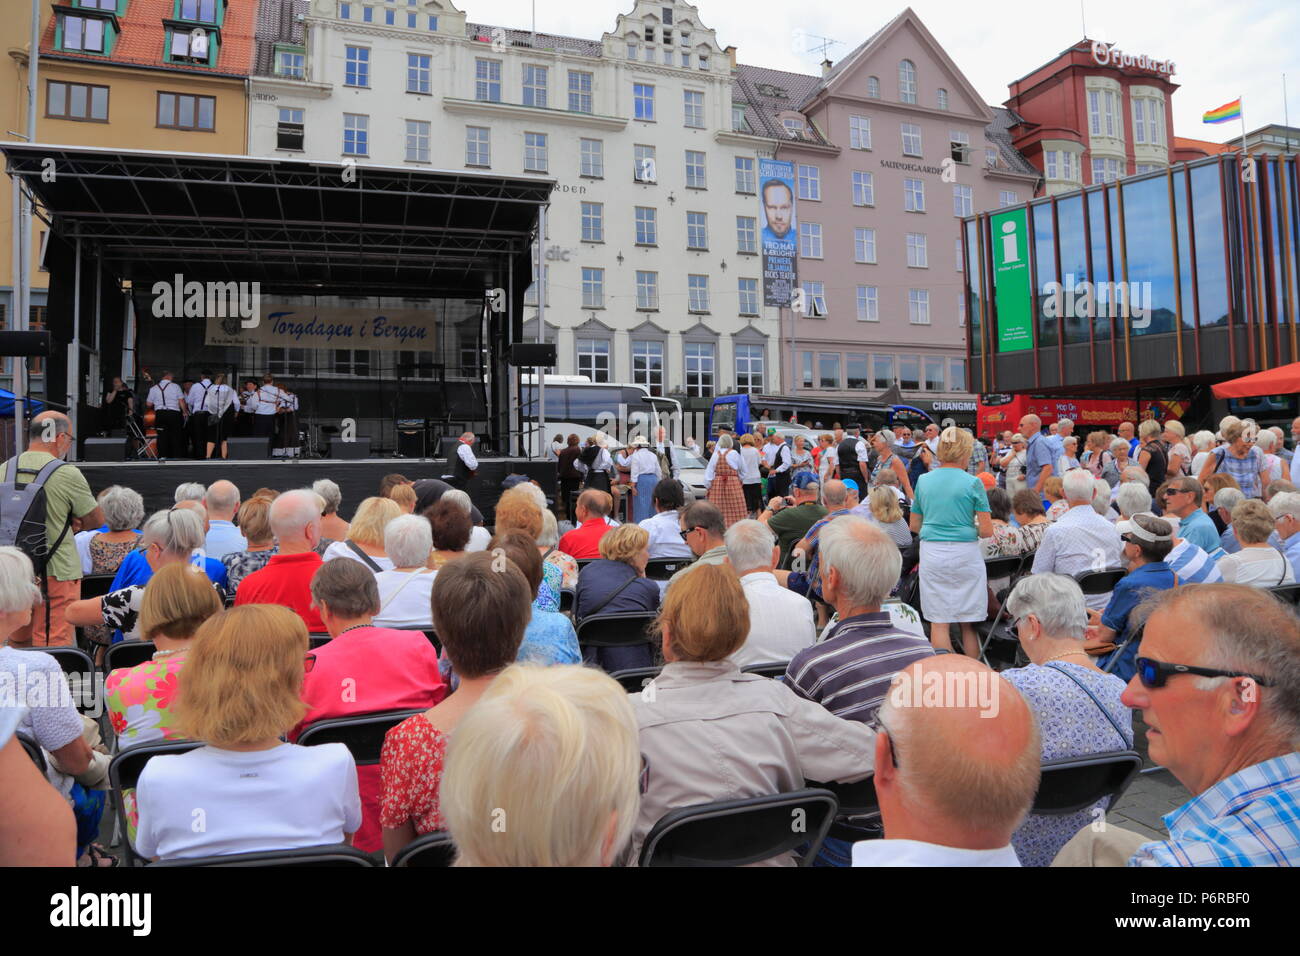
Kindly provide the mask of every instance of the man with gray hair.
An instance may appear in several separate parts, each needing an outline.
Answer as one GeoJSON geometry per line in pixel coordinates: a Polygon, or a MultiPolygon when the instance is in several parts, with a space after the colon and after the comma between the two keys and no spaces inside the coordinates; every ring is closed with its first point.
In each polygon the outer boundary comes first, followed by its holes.
{"type": "Polygon", "coordinates": [[[917,661],[899,673],[880,711],[874,763],[874,783],[886,839],[857,842],[853,847],[853,866],[1020,867],[1010,838],[1030,811],[1040,778],[1041,744],[1036,718],[1019,691],[979,661],[948,654],[917,661]]]}
{"type": "Polygon", "coordinates": [[[234,524],[234,518],[240,506],[240,491],[232,482],[223,479],[215,482],[208,488],[203,500],[209,523],[205,546],[208,555],[219,560],[229,553],[245,551],[247,547],[247,540],[234,524]]]}
{"type": "Polygon", "coordinates": [[[1227,555],[1235,554],[1241,550],[1241,546],[1232,527],[1231,513],[1234,508],[1247,498],[1240,489],[1231,487],[1223,487],[1216,492],[1213,499],[1213,505],[1219,518],[1224,523],[1224,529],[1220,535],[1220,546],[1227,555]]]}
{"type": "Polygon", "coordinates": [[[1122,698],[1124,704],[1143,713],[1151,760],[1169,769],[1193,797],[1165,818],[1168,840],[1152,842],[1116,827],[1084,828],[1057,857],[1056,866],[1095,865],[1102,856],[1127,860],[1129,866],[1300,866],[1300,841],[1294,821],[1300,816],[1300,620],[1292,610],[1262,590],[1244,585],[1219,583],[1177,588],[1152,594],[1136,611],[1144,623],[1136,672],[1122,698]]]}
{"type": "Polygon", "coordinates": [[[750,607],[750,627],[745,643],[729,656],[740,667],[763,663],[789,661],[794,655],[813,644],[816,636],[812,607],[807,600],[782,586],[773,573],[780,553],[771,529],[757,520],[747,519],[735,523],[727,530],[724,538],[728,560],[739,579],[750,607]]]}
{"type": "MultiPolygon", "coordinates": [[[[1032,573],[1056,572],[1073,576],[1086,571],[1098,571],[1119,566],[1121,549],[1120,535],[1113,524],[1094,510],[1091,505],[1095,492],[1094,478],[1085,469],[1071,469],[1063,478],[1063,494],[1070,508],[1044,534],[1034,558],[1032,573]]],[[[1108,592],[1088,596],[1088,606],[1096,611],[1104,608],[1110,596],[1108,592]]]]}
{"type": "Polygon", "coordinates": [[[883,700],[895,672],[913,662],[934,655],[928,640],[898,629],[882,605],[898,581],[901,568],[900,550],[879,527],[853,514],[829,523],[820,533],[820,572],[822,597],[835,608],[839,620],[823,640],[796,654],[787,668],[785,683],[798,695],[822,704],[833,714],[844,719],[870,721],[883,700]]]}
{"type": "Polygon", "coordinates": [[[1300,492],[1284,492],[1275,495],[1269,502],[1267,506],[1274,518],[1276,531],[1281,541],[1283,554],[1288,558],[1294,568],[1300,568],[1300,492]]]}
{"type": "Polygon", "coordinates": [[[203,502],[206,493],[206,490],[203,484],[196,482],[185,482],[178,485],[174,492],[174,503],[178,504],[184,501],[196,501],[203,502]]]}
{"type": "Polygon", "coordinates": [[[279,545],[279,553],[270,558],[265,567],[242,579],[236,594],[235,605],[252,604],[280,604],[298,613],[311,633],[324,633],[324,624],[312,602],[309,583],[323,561],[316,549],[320,541],[320,498],[312,491],[298,489],[286,492],[277,497],[270,507],[270,524],[279,545]]]}

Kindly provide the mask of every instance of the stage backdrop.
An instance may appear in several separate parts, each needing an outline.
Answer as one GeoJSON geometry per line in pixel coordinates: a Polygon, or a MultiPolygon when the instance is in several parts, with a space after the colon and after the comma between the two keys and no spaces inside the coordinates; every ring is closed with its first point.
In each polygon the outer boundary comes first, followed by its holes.
{"type": "Polygon", "coordinates": [[[299,306],[263,303],[260,312],[252,317],[209,315],[206,319],[206,344],[214,346],[241,346],[322,349],[360,349],[390,351],[406,350],[433,351],[437,349],[436,316],[432,310],[404,309],[377,309],[299,306]],[[255,321],[253,327],[243,327],[255,321]]]}

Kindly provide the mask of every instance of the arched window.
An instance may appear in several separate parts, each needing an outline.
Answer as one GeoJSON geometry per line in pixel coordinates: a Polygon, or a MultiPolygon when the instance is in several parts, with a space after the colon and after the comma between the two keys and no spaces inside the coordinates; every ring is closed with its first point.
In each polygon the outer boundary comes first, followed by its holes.
{"type": "Polygon", "coordinates": [[[948,91],[943,88],[939,88],[937,92],[937,105],[940,110],[949,110],[949,104],[948,91]]]}
{"type": "Polygon", "coordinates": [[[917,103],[916,82],[916,72],[914,64],[909,60],[903,59],[899,65],[899,96],[900,102],[913,104],[917,103]]]}
{"type": "Polygon", "coordinates": [[[867,82],[867,96],[870,98],[880,98],[880,86],[878,77],[874,76],[869,76],[867,82]]]}

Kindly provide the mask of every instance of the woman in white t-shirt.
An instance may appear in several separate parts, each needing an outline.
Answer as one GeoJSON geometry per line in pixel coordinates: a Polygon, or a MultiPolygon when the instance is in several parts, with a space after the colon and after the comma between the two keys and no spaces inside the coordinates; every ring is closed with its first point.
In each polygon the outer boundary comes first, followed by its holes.
{"type": "Polygon", "coordinates": [[[226,610],[205,622],[196,634],[181,675],[175,707],[180,732],[186,737],[208,741],[206,746],[180,755],[155,756],[144,768],[135,793],[139,817],[134,848],[145,859],[178,859],[347,843],[360,826],[362,815],[355,762],[345,746],[335,743],[304,747],[281,740],[308,712],[300,697],[304,675],[315,659],[308,653],[308,633],[299,615],[279,605],[245,605],[226,610]]]}
{"type": "Polygon", "coordinates": [[[1257,499],[1246,499],[1231,510],[1232,527],[1242,547],[1240,551],[1220,559],[1217,566],[1225,582],[1243,584],[1261,588],[1269,588],[1296,583],[1294,569],[1286,557],[1267,542],[1274,528],[1274,520],[1269,508],[1257,499]]]}
{"type": "Polygon", "coordinates": [[[385,529],[385,549],[396,567],[375,575],[379,593],[380,608],[372,622],[378,627],[432,630],[431,591],[437,571],[427,568],[428,557],[432,550],[432,531],[428,520],[420,516],[404,515],[392,520],[385,529]]]}
{"type": "Polygon", "coordinates": [[[756,440],[753,435],[747,434],[740,437],[740,453],[741,461],[740,476],[747,510],[752,513],[756,513],[762,509],[761,494],[761,479],[760,464],[761,454],[756,445],[756,440]]]}
{"type": "Polygon", "coordinates": [[[343,558],[359,561],[376,573],[392,569],[393,565],[384,548],[384,530],[387,524],[402,513],[400,506],[390,498],[372,497],[362,501],[349,525],[347,537],[344,541],[335,541],[325,549],[322,556],[325,561],[343,558]]]}

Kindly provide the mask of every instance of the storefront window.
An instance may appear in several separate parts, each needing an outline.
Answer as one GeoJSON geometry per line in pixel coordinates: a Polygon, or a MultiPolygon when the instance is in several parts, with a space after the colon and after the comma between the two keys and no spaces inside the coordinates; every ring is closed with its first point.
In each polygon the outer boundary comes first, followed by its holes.
{"type": "Polygon", "coordinates": [[[1089,326],[1095,307],[1085,300],[1083,282],[1092,280],[1088,270],[1083,215],[1083,200],[1079,194],[1058,201],[1057,218],[1059,234],[1063,292],[1059,312],[1063,319],[1067,344],[1087,343],[1089,336],[1089,326]]]}
{"type": "Polygon", "coordinates": [[[1055,266],[1054,234],[1051,204],[1044,202],[1031,207],[1039,322],[1038,343],[1040,347],[1058,346],[1058,319],[1048,314],[1046,304],[1051,284],[1058,281],[1055,266]]]}
{"type": "Polygon", "coordinates": [[[1108,342],[1111,337],[1112,322],[1109,306],[1109,284],[1112,280],[1107,250],[1106,214],[1105,210],[1106,196],[1102,190],[1095,190],[1086,194],[1087,212],[1089,219],[1092,275],[1096,284],[1095,291],[1096,307],[1094,325],[1094,337],[1097,342],[1108,342]]]}
{"type": "Polygon", "coordinates": [[[1129,326],[1131,335],[1171,333],[1175,327],[1176,305],[1170,227],[1170,208],[1166,181],[1157,178],[1122,183],[1125,217],[1128,296],[1130,313],[1129,326]]]}
{"type": "Polygon", "coordinates": [[[1190,170],[1192,181],[1194,227],[1196,240],[1197,276],[1200,322],[1202,326],[1226,325],[1228,314],[1228,288],[1225,275],[1224,234],[1221,200],[1220,166],[1216,163],[1196,167],[1190,170]]]}

